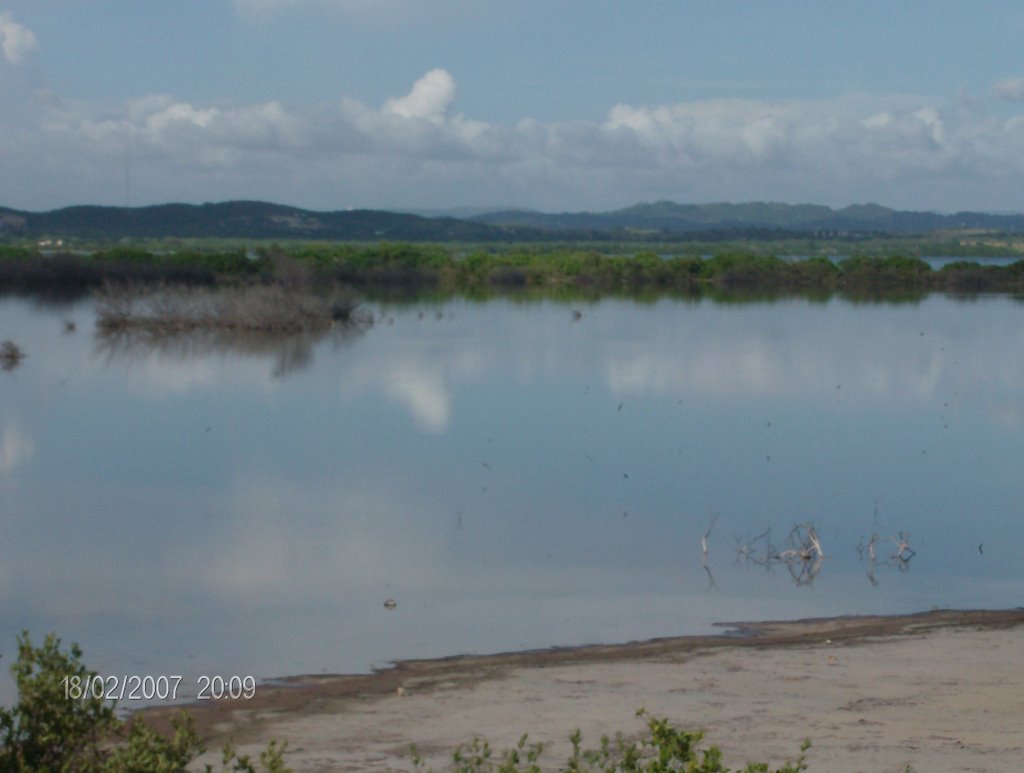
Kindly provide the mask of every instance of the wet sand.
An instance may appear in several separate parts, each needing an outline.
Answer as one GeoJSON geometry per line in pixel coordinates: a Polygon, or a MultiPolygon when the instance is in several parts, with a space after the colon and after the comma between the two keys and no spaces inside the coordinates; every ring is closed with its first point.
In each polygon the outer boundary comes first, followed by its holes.
{"type": "MultiPolygon", "coordinates": [[[[720,745],[731,768],[759,759],[777,765],[797,756],[802,739],[812,740],[808,758],[812,771],[903,771],[908,763],[917,771],[1007,771],[1024,769],[1024,609],[1001,611],[939,611],[910,616],[844,618],[735,626],[719,636],[677,638],[625,644],[405,662],[371,675],[299,677],[261,688],[253,701],[226,701],[194,710],[198,728],[214,751],[231,737],[244,752],[255,753],[272,737],[288,742],[287,763],[297,771],[410,771],[409,747],[414,742],[429,765],[441,770],[455,746],[481,735],[499,750],[514,745],[522,733],[546,744],[545,769],[556,769],[569,755],[568,735],[577,727],[584,732],[584,746],[597,746],[601,733],[639,735],[644,728],[634,712],[641,707],[686,729],[704,730],[707,743],[720,745]]],[[[165,724],[168,710],[147,711],[148,720],[165,724]]],[[[219,754],[210,752],[199,761],[219,764],[219,754]]]]}

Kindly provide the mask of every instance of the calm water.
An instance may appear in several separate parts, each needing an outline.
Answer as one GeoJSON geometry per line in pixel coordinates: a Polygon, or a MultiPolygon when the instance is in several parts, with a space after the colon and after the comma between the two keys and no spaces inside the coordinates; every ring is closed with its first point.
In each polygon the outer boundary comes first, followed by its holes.
{"type": "Polygon", "coordinates": [[[708,631],[716,621],[926,610],[934,606],[1004,607],[1024,604],[1024,475],[1024,303],[999,297],[963,302],[936,296],[914,305],[794,301],[733,305],[665,300],[649,305],[620,300],[573,304],[458,301],[374,309],[383,319],[364,333],[281,348],[256,342],[227,347],[195,339],[161,346],[98,340],[89,303],[57,309],[9,299],[0,301],[0,337],[18,341],[29,357],[0,378],[0,655],[10,664],[17,631],[54,632],[83,646],[87,663],[105,674],[257,675],[362,671],[398,658],[627,640],[708,631]],[[798,585],[784,563],[744,560],[736,549],[766,530],[779,550],[794,524],[813,523],[826,556],[812,582],[798,585]],[[916,554],[907,564],[890,559],[902,531],[916,554]],[[864,548],[873,533],[879,536],[873,567],[864,548]],[[700,540],[713,522],[705,559],[700,540]]]}

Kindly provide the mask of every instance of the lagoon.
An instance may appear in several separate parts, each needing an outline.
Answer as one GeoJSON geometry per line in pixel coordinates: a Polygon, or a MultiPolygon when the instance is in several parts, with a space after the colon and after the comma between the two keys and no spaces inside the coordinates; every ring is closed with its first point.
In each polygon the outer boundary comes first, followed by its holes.
{"type": "Polygon", "coordinates": [[[286,343],[226,345],[205,339],[104,339],[95,332],[92,302],[55,306],[14,298],[0,299],[0,338],[16,340],[28,356],[0,380],[0,654],[11,663],[17,631],[51,632],[82,645],[88,665],[104,674],[254,675],[261,680],[298,673],[360,672],[396,659],[629,640],[708,632],[716,622],[916,611],[937,607],[1012,607],[1024,600],[1024,481],[1024,303],[1004,295],[961,300],[933,294],[913,304],[787,299],[743,303],[685,300],[518,301],[511,298],[369,304],[377,323],[361,332],[286,343]],[[738,549],[770,540],[780,550],[796,524],[813,524],[826,556],[810,581],[798,583],[784,563],[752,560],[738,549]],[[907,562],[892,558],[902,533],[916,554],[907,562]]]}

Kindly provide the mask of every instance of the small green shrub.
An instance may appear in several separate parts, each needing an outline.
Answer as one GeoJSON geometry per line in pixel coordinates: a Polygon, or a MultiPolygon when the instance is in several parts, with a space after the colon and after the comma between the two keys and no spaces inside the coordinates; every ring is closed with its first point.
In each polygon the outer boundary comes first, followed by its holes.
{"type": "MultiPolygon", "coordinates": [[[[556,769],[561,773],[727,773],[731,770],[722,764],[722,751],[716,746],[700,749],[703,733],[679,730],[666,719],[647,717],[646,731],[638,740],[629,740],[619,733],[612,739],[603,734],[598,749],[582,749],[582,732],[576,730],[569,737],[573,750],[566,763],[556,769]]],[[[544,773],[538,762],[543,752],[543,744],[527,744],[528,737],[523,734],[516,747],[506,750],[496,758],[488,741],[475,737],[469,745],[461,745],[453,752],[451,764],[445,769],[454,773],[544,773]]],[[[788,762],[776,770],[763,762],[750,763],[738,773],[799,773],[808,769],[804,755],[811,743],[805,741],[795,762],[788,762]]],[[[412,759],[415,771],[424,771],[425,763],[413,746],[412,759]]],[[[642,708],[636,715],[647,716],[642,708]]]]}
{"type": "Polygon", "coordinates": [[[17,685],[19,701],[11,710],[0,709],[0,771],[33,771],[98,770],[104,756],[101,742],[118,728],[119,722],[112,707],[100,700],[67,700],[62,680],[76,676],[80,682],[93,676],[81,662],[81,650],[74,644],[66,654],[59,649],[60,640],[50,633],[41,647],[33,647],[26,631],[18,639],[18,659],[10,668],[17,685]]]}
{"type": "MultiPolygon", "coordinates": [[[[39,648],[33,645],[26,631],[18,637],[18,659],[10,668],[18,689],[18,703],[11,709],[0,708],[0,771],[7,773],[183,773],[187,765],[205,750],[189,715],[184,712],[173,722],[174,736],[167,739],[138,719],[126,723],[118,718],[111,703],[91,696],[73,700],[68,698],[68,680],[75,679],[74,684],[90,683],[97,674],[86,668],[81,659],[82,653],[76,643],[64,652],[56,635],[48,634],[39,648]]],[[[273,741],[260,755],[259,768],[246,755],[239,755],[230,744],[224,748],[221,770],[225,773],[290,773],[282,758],[286,747],[273,741]]],[[[213,773],[212,766],[206,765],[205,773],[213,773]]]]}

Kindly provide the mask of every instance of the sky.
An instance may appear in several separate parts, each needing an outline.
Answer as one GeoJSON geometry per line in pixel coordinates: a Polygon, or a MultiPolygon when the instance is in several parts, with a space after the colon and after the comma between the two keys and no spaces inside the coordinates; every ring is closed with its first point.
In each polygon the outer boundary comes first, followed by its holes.
{"type": "Polygon", "coordinates": [[[321,210],[368,208],[427,210],[520,207],[554,211],[604,210],[664,199],[687,203],[764,200],[842,206],[869,201],[907,210],[1024,212],[1024,6],[1016,0],[781,0],[774,2],[715,0],[0,0],[0,206],[37,211],[75,204],[131,205],[257,199],[321,210]]]}

